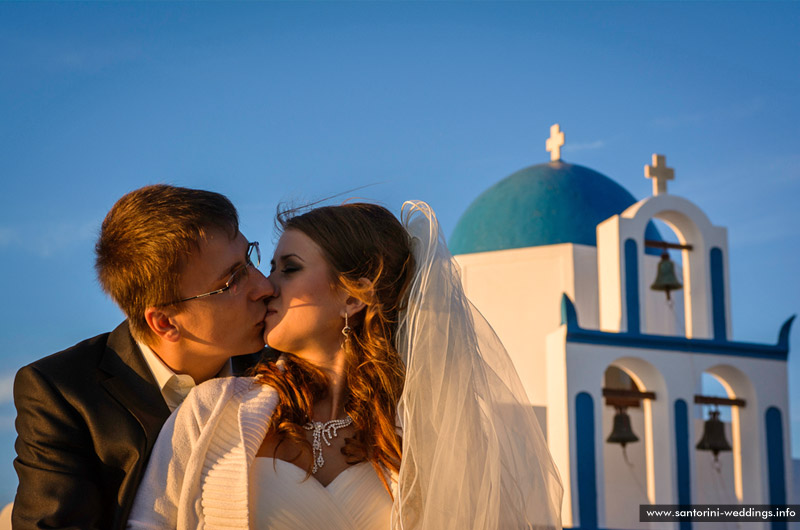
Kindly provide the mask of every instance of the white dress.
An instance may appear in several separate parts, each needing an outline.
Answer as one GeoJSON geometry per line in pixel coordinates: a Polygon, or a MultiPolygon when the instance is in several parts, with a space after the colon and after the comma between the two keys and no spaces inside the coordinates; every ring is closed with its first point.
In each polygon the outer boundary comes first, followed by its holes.
{"type": "Polygon", "coordinates": [[[273,470],[273,459],[255,457],[268,430],[270,418],[278,402],[278,394],[272,387],[258,383],[252,378],[214,378],[194,388],[184,402],[166,422],[159,435],[135,500],[127,527],[138,530],[198,530],[266,529],[385,530],[391,527],[392,500],[371,464],[365,462],[347,468],[325,488],[313,477],[303,481],[306,472],[285,461],[276,461],[273,470]]]}
{"type": "Polygon", "coordinates": [[[391,520],[392,500],[370,463],[364,462],[351,466],[343,471],[325,487],[312,476],[306,479],[306,472],[292,463],[283,460],[266,457],[257,457],[251,469],[250,483],[251,527],[257,529],[284,530],[389,530],[391,520]]]}

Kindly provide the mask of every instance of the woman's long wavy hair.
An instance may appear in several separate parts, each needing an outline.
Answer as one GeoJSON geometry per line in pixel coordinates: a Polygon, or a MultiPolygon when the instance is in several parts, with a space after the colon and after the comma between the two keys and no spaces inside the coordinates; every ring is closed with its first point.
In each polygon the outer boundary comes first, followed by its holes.
{"type": "MultiPolygon", "coordinates": [[[[414,263],[408,234],[396,217],[384,207],[366,203],[349,203],[338,206],[322,206],[298,215],[295,210],[280,211],[275,222],[281,230],[299,230],[318,244],[330,267],[332,284],[365,303],[365,308],[349,319],[350,340],[345,341],[347,395],[344,408],[352,419],[356,434],[347,440],[343,451],[349,464],[369,460],[388,489],[385,471],[399,472],[401,445],[396,423],[396,408],[403,389],[405,370],[394,343],[399,313],[404,307],[407,288],[413,275],[414,263]]],[[[278,392],[280,400],[272,419],[272,426],[279,445],[288,440],[312,453],[303,428],[312,416],[314,402],[327,394],[327,378],[321,370],[294,355],[286,354],[282,368],[274,362],[262,364],[256,369],[262,383],[272,385],[278,392]]]]}

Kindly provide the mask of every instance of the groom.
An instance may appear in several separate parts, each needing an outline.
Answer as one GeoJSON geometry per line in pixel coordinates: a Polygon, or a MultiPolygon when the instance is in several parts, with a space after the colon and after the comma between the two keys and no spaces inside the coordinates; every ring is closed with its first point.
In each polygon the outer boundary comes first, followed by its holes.
{"type": "Polygon", "coordinates": [[[260,351],[263,346],[265,300],[274,292],[271,283],[255,268],[259,263],[258,243],[249,243],[239,231],[237,211],[226,197],[213,192],[162,185],[141,188],[121,197],[105,218],[96,247],[96,268],[101,285],[127,316],[127,320],[112,331],[30,364],[19,371],[14,384],[18,457],[13,461],[20,480],[11,520],[15,529],[52,528],[123,529],[144,468],[162,424],[194,385],[216,376],[229,375],[237,371],[230,357],[260,351]]]}

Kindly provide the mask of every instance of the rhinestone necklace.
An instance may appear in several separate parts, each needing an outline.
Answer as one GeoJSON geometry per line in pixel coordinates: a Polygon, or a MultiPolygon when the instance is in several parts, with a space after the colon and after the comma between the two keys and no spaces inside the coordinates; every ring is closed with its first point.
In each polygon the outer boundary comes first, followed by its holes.
{"type": "Polygon", "coordinates": [[[332,438],[337,437],[337,433],[338,429],[346,427],[352,424],[352,419],[349,415],[344,418],[340,419],[331,420],[325,423],[314,421],[308,423],[303,426],[305,430],[313,431],[313,440],[312,445],[314,461],[312,474],[315,474],[325,463],[322,453],[322,441],[330,447],[332,438]]]}

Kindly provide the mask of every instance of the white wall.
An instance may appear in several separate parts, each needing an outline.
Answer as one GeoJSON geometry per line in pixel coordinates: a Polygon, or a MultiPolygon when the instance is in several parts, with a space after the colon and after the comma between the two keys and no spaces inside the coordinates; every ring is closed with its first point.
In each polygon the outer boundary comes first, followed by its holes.
{"type": "MultiPolygon", "coordinates": [[[[560,325],[561,314],[560,310],[562,293],[567,291],[573,298],[576,292],[572,244],[564,244],[455,256],[462,273],[462,280],[467,296],[486,318],[500,337],[515,365],[531,403],[542,406],[546,405],[547,381],[545,363],[545,337],[560,325]]],[[[596,310],[596,295],[592,296],[591,291],[596,292],[596,273],[593,288],[591,276],[581,276],[581,293],[587,293],[579,297],[580,303],[586,303],[586,315],[596,310]]]]}

